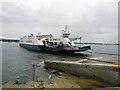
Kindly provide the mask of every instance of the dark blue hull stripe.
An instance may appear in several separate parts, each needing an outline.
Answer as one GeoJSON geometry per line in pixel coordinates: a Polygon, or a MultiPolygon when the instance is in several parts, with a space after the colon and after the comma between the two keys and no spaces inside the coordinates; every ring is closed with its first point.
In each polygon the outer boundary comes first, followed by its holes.
{"type": "Polygon", "coordinates": [[[45,46],[41,45],[36,45],[24,44],[18,44],[21,46],[28,49],[32,50],[41,51],[45,49],[45,46]]]}
{"type": "Polygon", "coordinates": [[[64,47],[50,48],[43,45],[37,45],[23,44],[19,44],[20,46],[31,50],[40,51],[56,51],[60,52],[58,51],[62,52],[60,51],[65,52],[74,52],[78,51],[76,52],[81,51],[85,51],[91,49],[91,47],[90,46],[86,46],[78,49],[79,50],[64,50],[64,47]]]}

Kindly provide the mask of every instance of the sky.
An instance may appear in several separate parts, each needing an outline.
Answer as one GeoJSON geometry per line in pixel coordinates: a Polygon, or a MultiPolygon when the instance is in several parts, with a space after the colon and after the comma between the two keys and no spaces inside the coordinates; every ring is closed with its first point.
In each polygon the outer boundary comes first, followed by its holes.
{"type": "Polygon", "coordinates": [[[32,33],[35,34],[39,33],[44,34],[52,34],[56,37],[60,37],[65,25],[68,25],[68,29],[71,33],[70,37],[82,37],[82,41],[85,42],[94,42],[113,43],[118,43],[118,0],[3,0],[5,1],[0,1],[0,28],[3,32],[0,32],[0,37],[7,38],[18,38],[18,39],[26,35],[28,35],[32,33]]]}

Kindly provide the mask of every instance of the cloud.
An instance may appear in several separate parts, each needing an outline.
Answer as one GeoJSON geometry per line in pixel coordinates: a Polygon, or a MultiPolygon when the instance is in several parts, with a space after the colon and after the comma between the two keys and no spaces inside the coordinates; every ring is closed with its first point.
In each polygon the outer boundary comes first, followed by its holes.
{"type": "Polygon", "coordinates": [[[118,17],[117,6],[117,0],[91,0],[43,0],[30,0],[32,1],[24,0],[13,0],[13,2],[2,2],[2,15],[3,33],[3,37],[15,38],[19,38],[23,36],[24,35],[32,33],[37,33],[39,32],[47,34],[51,33],[56,36],[60,36],[62,30],[66,24],[68,25],[68,29],[69,29],[71,33],[71,37],[77,37],[82,36],[86,41],[93,42],[100,42],[98,41],[105,42],[117,42],[117,35],[118,31],[117,21],[118,17]]]}

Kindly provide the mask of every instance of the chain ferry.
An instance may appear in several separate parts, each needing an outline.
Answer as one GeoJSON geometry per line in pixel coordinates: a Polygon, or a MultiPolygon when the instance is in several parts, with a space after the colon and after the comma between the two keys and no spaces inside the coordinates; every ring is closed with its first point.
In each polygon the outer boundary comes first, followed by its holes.
{"type": "Polygon", "coordinates": [[[85,51],[91,49],[91,46],[84,46],[82,45],[78,46],[74,44],[74,41],[79,39],[81,42],[81,37],[79,38],[69,38],[70,34],[71,33],[67,30],[67,26],[66,25],[64,30],[62,30],[62,37],[60,38],[56,38],[52,36],[54,35],[50,34],[46,35],[41,35],[43,34],[38,33],[38,35],[34,35],[32,34],[25,36],[21,38],[20,39],[19,44],[20,46],[30,50],[38,51],[47,52],[56,52],[70,54],[74,54],[82,52],[80,51],[85,51]]]}

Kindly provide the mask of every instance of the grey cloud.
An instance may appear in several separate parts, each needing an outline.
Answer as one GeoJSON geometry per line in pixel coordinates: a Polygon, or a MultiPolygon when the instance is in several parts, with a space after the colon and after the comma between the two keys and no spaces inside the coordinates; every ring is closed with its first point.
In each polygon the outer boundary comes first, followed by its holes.
{"type": "Polygon", "coordinates": [[[19,38],[25,34],[42,32],[45,33],[51,33],[55,35],[56,36],[60,35],[61,31],[64,27],[64,25],[68,24],[71,34],[71,37],[76,37],[83,36],[81,37],[86,38],[87,41],[93,42],[98,40],[99,43],[99,41],[104,42],[106,41],[111,42],[117,42],[117,36],[116,36],[118,32],[117,31],[117,3],[112,3],[110,2],[106,3],[102,3],[94,5],[89,5],[89,3],[87,3],[83,5],[80,3],[73,2],[75,3],[70,2],[52,3],[52,5],[48,6],[43,5],[42,8],[38,9],[37,11],[33,11],[19,4],[12,2],[3,3],[2,11],[3,11],[2,21],[3,25],[3,36],[6,37],[14,37],[19,38]]]}

